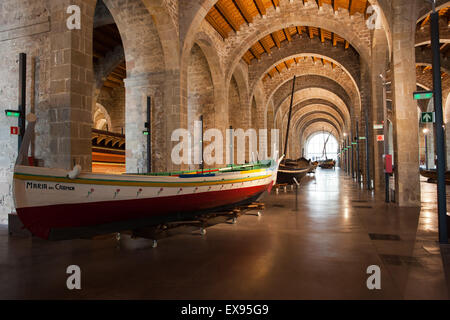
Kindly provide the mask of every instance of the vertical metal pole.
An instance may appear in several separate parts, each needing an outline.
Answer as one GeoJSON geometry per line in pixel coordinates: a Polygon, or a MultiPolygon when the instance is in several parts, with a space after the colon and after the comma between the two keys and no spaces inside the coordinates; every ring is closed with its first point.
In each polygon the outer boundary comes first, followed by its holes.
{"type": "Polygon", "coordinates": [[[356,178],[355,177],[355,170],[354,151],[354,146],[352,142],[353,142],[353,133],[351,130],[350,136],[351,134],[351,139],[349,138],[350,143],[351,147],[351,156],[352,164],[351,162],[352,179],[356,178]]]}
{"type": "Polygon", "coordinates": [[[289,133],[290,125],[292,112],[294,95],[295,88],[296,76],[294,76],[293,81],[292,92],[290,106],[288,122],[287,126],[285,143],[284,154],[286,156],[287,156],[287,152],[289,133]]]}
{"type": "Polygon", "coordinates": [[[356,121],[356,143],[357,163],[357,176],[358,186],[360,186],[361,177],[360,166],[360,157],[359,152],[360,154],[359,143],[359,123],[360,122],[356,121]]]}
{"type": "Polygon", "coordinates": [[[367,185],[367,189],[371,191],[371,186],[370,167],[370,152],[369,147],[370,149],[369,140],[369,118],[368,109],[366,106],[365,111],[365,128],[366,138],[365,142],[366,148],[366,169],[367,185]]]}
{"type": "Polygon", "coordinates": [[[234,147],[233,149],[234,142],[234,138],[233,131],[232,133],[233,127],[231,126],[229,127],[230,131],[230,143],[229,147],[230,157],[230,164],[233,165],[234,161],[234,147]]]}
{"type": "Polygon", "coordinates": [[[446,166],[445,143],[443,123],[442,97],[441,74],[439,29],[439,14],[435,9],[435,4],[433,1],[433,12],[431,15],[431,42],[433,59],[433,63],[432,67],[433,71],[433,81],[434,101],[436,121],[436,129],[437,161],[438,189],[438,213],[439,217],[438,221],[439,233],[439,239],[440,243],[444,244],[448,243],[447,226],[446,190],[446,183],[445,176],[446,166]]]}
{"type": "Polygon", "coordinates": [[[425,156],[426,170],[430,169],[429,168],[428,157],[428,144],[427,133],[425,133],[425,156]]]}
{"type": "MultiPolygon", "coordinates": [[[[384,119],[383,123],[384,145],[384,154],[385,156],[389,154],[389,139],[388,124],[387,115],[386,94],[386,86],[385,79],[386,78],[382,77],[383,85],[383,117],[384,119]]],[[[390,202],[390,174],[386,172],[385,173],[385,202],[388,203],[390,202]]]]}
{"type": "Polygon", "coordinates": [[[347,160],[348,158],[347,165],[347,172],[349,176],[351,172],[350,169],[350,163],[351,165],[350,158],[350,150],[348,149],[349,145],[349,139],[348,135],[346,140],[347,154],[347,160]]]}
{"type": "Polygon", "coordinates": [[[201,169],[203,173],[204,167],[204,146],[203,142],[204,136],[203,119],[203,115],[200,116],[201,128],[201,161],[201,169]]]}
{"type": "Polygon", "coordinates": [[[152,133],[151,114],[151,97],[147,97],[147,128],[148,132],[147,139],[147,153],[148,173],[152,173],[152,150],[151,139],[152,133]]]}
{"type": "Polygon", "coordinates": [[[24,53],[20,53],[19,56],[19,104],[18,109],[20,113],[18,124],[19,128],[18,143],[18,149],[20,150],[24,135],[25,131],[26,103],[26,84],[27,62],[27,55],[24,53]]]}

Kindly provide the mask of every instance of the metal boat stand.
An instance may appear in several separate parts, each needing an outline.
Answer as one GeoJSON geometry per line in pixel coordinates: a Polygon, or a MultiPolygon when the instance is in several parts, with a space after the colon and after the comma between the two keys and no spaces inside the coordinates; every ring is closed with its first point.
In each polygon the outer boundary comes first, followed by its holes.
{"type": "MultiPolygon", "coordinates": [[[[225,218],[225,222],[232,224],[237,224],[238,218],[244,215],[250,215],[249,212],[256,211],[255,216],[260,217],[262,216],[262,212],[265,208],[265,204],[263,203],[256,202],[249,205],[237,207],[230,211],[212,213],[198,216],[193,220],[188,221],[172,222],[151,227],[132,230],[131,235],[132,239],[142,238],[152,240],[152,248],[156,248],[158,245],[158,240],[165,238],[163,235],[171,230],[182,227],[197,227],[201,236],[205,236],[207,233],[207,227],[222,223],[211,221],[221,217],[225,218]]],[[[120,235],[116,240],[120,241],[120,235]]]]}

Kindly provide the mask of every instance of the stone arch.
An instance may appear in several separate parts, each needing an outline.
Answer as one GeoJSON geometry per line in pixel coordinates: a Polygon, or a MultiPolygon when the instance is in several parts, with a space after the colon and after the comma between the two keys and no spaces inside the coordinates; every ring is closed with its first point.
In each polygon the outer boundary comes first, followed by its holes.
{"type": "MultiPolygon", "coordinates": [[[[207,34],[203,32],[201,32],[196,35],[194,47],[196,45],[200,47],[208,63],[212,80],[215,100],[214,102],[216,111],[215,128],[219,129],[225,132],[228,122],[228,105],[226,102],[227,92],[224,83],[224,75],[219,56],[216,49],[213,44],[213,42],[207,34]]],[[[183,109],[182,105],[181,109],[183,109]]]]}
{"type": "Polygon", "coordinates": [[[262,83],[259,83],[252,94],[252,99],[254,99],[256,105],[256,109],[254,114],[252,110],[252,121],[254,117],[256,125],[255,129],[258,128],[258,129],[267,128],[268,125],[267,120],[267,112],[265,112],[266,107],[267,109],[266,102],[266,98],[264,90],[262,83]]]}
{"type": "MultiPolygon", "coordinates": [[[[308,133],[304,139],[304,144],[302,145],[302,149],[305,149],[305,153],[306,155],[306,151],[311,140],[316,136],[322,133],[323,132],[317,131],[315,131],[311,133],[308,133]]],[[[339,147],[339,139],[334,132],[331,132],[331,136],[334,138],[338,145],[339,147]]]]}
{"type": "Polygon", "coordinates": [[[237,67],[233,76],[228,84],[228,93],[229,109],[228,107],[230,124],[235,128],[240,128],[246,130],[251,126],[251,108],[250,99],[248,93],[248,80],[245,73],[242,68],[237,67]],[[230,94],[237,90],[239,97],[239,103],[236,99],[230,100],[230,94]],[[236,85],[234,89],[232,89],[232,85],[236,85]],[[239,127],[235,126],[239,123],[239,127]]]}
{"type": "Polygon", "coordinates": [[[225,40],[228,49],[226,65],[230,66],[226,74],[226,79],[229,79],[235,68],[249,47],[263,37],[278,30],[292,26],[299,26],[303,25],[331,30],[339,30],[339,34],[351,44],[365,61],[369,61],[371,43],[370,30],[368,29],[363,16],[356,14],[351,17],[343,15],[338,20],[331,7],[327,6],[323,6],[321,10],[321,14],[317,15],[317,6],[309,4],[305,6],[298,1],[290,3],[286,0],[281,0],[279,10],[269,9],[268,8],[266,18],[255,18],[251,26],[243,25],[238,33],[231,36],[225,40]]]}
{"type": "Polygon", "coordinates": [[[349,111],[357,110],[361,110],[361,95],[358,87],[353,83],[351,79],[341,68],[337,66],[333,69],[329,66],[317,66],[311,61],[308,58],[307,61],[299,61],[298,65],[292,66],[288,71],[283,71],[280,75],[276,76],[272,79],[267,79],[264,83],[265,90],[270,100],[281,88],[287,92],[286,83],[290,82],[289,86],[292,86],[292,79],[294,75],[299,78],[296,81],[296,87],[299,86],[298,82],[307,77],[313,77],[316,83],[327,83],[337,88],[342,87],[342,88],[339,92],[343,93],[342,89],[345,91],[349,99],[347,104],[351,107],[349,111]],[[321,77],[328,78],[324,81],[320,81],[323,79],[316,77],[321,77]]]}
{"type": "MultiPolygon", "coordinates": [[[[314,134],[318,132],[322,132],[324,129],[328,132],[332,132],[336,130],[332,125],[327,122],[323,122],[319,121],[312,124],[305,128],[301,134],[300,139],[301,143],[300,144],[301,149],[305,148],[305,143],[308,138],[309,137],[314,134]]],[[[334,136],[337,138],[339,144],[340,143],[342,142],[342,136],[337,136],[339,137],[334,136]]]]}
{"type": "MultiPolygon", "coordinates": [[[[331,88],[324,86],[315,86],[296,87],[294,95],[294,105],[306,100],[313,99],[320,99],[328,101],[332,103],[338,107],[346,117],[347,121],[351,119],[351,113],[347,103],[331,88]]],[[[278,125],[281,116],[288,112],[289,105],[290,101],[290,95],[292,94],[286,91],[284,94],[279,95],[277,99],[274,98],[275,108],[275,120],[278,125]]],[[[346,122],[346,127],[350,127],[350,123],[346,122]]]]}
{"type": "Polygon", "coordinates": [[[198,45],[194,45],[191,51],[191,56],[189,65],[188,82],[188,128],[193,136],[194,130],[194,121],[199,121],[201,115],[203,117],[203,125],[205,129],[215,128],[215,113],[213,82],[208,62],[202,50],[198,45]]]}
{"type": "Polygon", "coordinates": [[[122,38],[127,69],[127,76],[125,80],[126,100],[125,124],[126,140],[126,156],[127,172],[143,172],[147,169],[147,139],[142,133],[145,127],[147,108],[147,97],[151,98],[152,128],[152,170],[163,171],[173,169],[173,164],[170,158],[166,156],[166,151],[170,149],[172,144],[169,135],[173,128],[179,128],[181,120],[178,106],[177,95],[173,94],[173,90],[178,87],[179,81],[178,73],[179,53],[177,39],[167,30],[177,32],[162,0],[149,0],[144,2],[140,0],[104,0],[105,4],[113,16],[122,38]],[[180,122],[176,121],[179,116],[180,122]]]}
{"type": "Polygon", "coordinates": [[[98,130],[108,131],[111,130],[112,126],[112,122],[109,113],[104,106],[99,103],[96,103],[96,105],[93,110],[92,117],[93,123],[93,127],[98,130]]]}
{"type": "MultiPolygon", "coordinates": [[[[292,119],[292,123],[289,138],[288,152],[287,157],[290,158],[298,158],[301,156],[300,147],[302,142],[301,138],[301,134],[307,126],[316,121],[324,121],[332,124],[336,131],[340,133],[342,131],[341,126],[338,119],[337,119],[332,115],[326,112],[311,112],[307,114],[301,114],[297,113],[297,116],[292,119]]],[[[285,135],[287,122],[283,126],[283,136],[285,135]]]]}
{"type": "Polygon", "coordinates": [[[272,69],[278,64],[291,59],[301,57],[308,57],[313,56],[325,59],[332,62],[346,73],[353,82],[355,87],[359,87],[360,73],[359,58],[357,53],[352,49],[345,49],[341,47],[334,46],[327,41],[322,43],[319,38],[311,39],[304,36],[295,35],[288,45],[272,51],[271,55],[263,55],[257,63],[253,63],[249,65],[249,73],[251,92],[258,81],[262,80],[265,74],[272,69]]]}
{"type": "Polygon", "coordinates": [[[329,128],[331,132],[335,131],[337,132],[339,137],[343,136],[341,131],[340,131],[338,126],[330,120],[329,119],[319,118],[315,118],[311,120],[302,125],[302,126],[299,130],[299,134],[301,138],[300,145],[300,146],[304,146],[305,138],[305,133],[307,132],[308,128],[315,126],[315,131],[318,131],[317,128],[318,126],[320,131],[324,128],[322,127],[327,127],[329,128]]]}

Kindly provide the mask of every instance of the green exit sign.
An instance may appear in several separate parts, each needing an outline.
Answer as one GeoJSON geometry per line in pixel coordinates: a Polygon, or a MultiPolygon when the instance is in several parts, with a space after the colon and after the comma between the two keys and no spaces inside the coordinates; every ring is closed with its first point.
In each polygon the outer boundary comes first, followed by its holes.
{"type": "Polygon", "coordinates": [[[435,112],[422,112],[421,115],[421,122],[424,123],[434,123],[435,118],[434,113],[435,112]]]}
{"type": "Polygon", "coordinates": [[[419,100],[430,99],[433,97],[433,91],[424,91],[420,92],[414,92],[413,96],[415,100],[419,100]]]}
{"type": "Polygon", "coordinates": [[[5,113],[7,117],[16,117],[16,118],[20,117],[20,112],[16,110],[5,110],[5,113]]]}
{"type": "Polygon", "coordinates": [[[143,131],[143,134],[147,136],[151,134],[150,133],[149,131],[143,131]]]}

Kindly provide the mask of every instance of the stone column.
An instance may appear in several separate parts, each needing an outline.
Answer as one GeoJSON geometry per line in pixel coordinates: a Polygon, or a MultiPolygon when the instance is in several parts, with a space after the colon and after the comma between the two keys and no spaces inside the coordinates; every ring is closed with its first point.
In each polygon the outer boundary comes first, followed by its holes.
{"type": "Polygon", "coordinates": [[[93,79],[92,64],[92,44],[93,18],[96,2],[92,0],[64,0],[52,2],[51,13],[52,18],[50,71],[49,126],[50,151],[44,166],[56,167],[69,169],[79,163],[84,171],[90,171],[92,154],[91,150],[92,104],[93,79]],[[67,12],[67,8],[72,5],[78,5],[81,10],[81,29],[68,30],[67,20],[70,16],[67,12]]]}
{"type": "MultiPolygon", "coordinates": [[[[361,59],[361,103],[362,107],[359,122],[360,132],[360,136],[365,136],[369,144],[369,153],[370,165],[369,169],[370,173],[370,180],[374,180],[374,171],[373,169],[374,163],[373,120],[372,112],[371,83],[372,72],[369,68],[368,62],[361,59]],[[368,130],[366,133],[366,126],[368,122],[368,130]],[[368,118],[366,123],[367,116],[368,118]]],[[[360,168],[363,176],[364,188],[367,188],[368,181],[367,168],[367,157],[366,140],[362,140],[360,143],[360,168]]],[[[352,126],[355,127],[355,120],[352,120],[352,126]]]]}
{"type": "Polygon", "coordinates": [[[145,124],[147,121],[147,97],[151,97],[151,116],[152,122],[151,126],[152,148],[152,172],[165,171],[167,168],[166,159],[168,154],[169,159],[171,154],[166,152],[167,145],[166,126],[166,116],[164,112],[163,101],[163,96],[160,88],[162,83],[151,81],[153,77],[149,75],[143,74],[125,79],[126,93],[125,120],[126,150],[126,169],[128,173],[142,173],[148,171],[147,158],[147,137],[143,133],[146,129],[145,124]]]}
{"type": "MultiPolygon", "coordinates": [[[[371,60],[372,76],[371,74],[372,96],[372,111],[374,124],[383,124],[385,120],[384,117],[384,111],[385,101],[383,101],[384,97],[384,79],[386,79],[386,61],[388,48],[385,33],[383,29],[375,30],[374,35],[371,60]],[[380,77],[381,74],[384,78],[380,77]]],[[[373,140],[374,148],[374,183],[375,189],[381,192],[384,190],[385,184],[385,179],[383,158],[384,152],[384,142],[376,142],[376,135],[380,135],[384,134],[384,129],[374,130],[373,140]]],[[[387,141],[387,137],[385,137],[385,141],[387,141]]]]}
{"type": "Polygon", "coordinates": [[[415,42],[416,15],[417,5],[416,1],[402,0],[397,0],[392,3],[393,9],[393,64],[392,62],[393,85],[392,89],[394,108],[394,115],[395,177],[396,201],[399,206],[404,207],[420,207],[419,151],[418,136],[418,126],[417,107],[412,95],[416,87],[415,52],[414,46],[415,42]]]}

